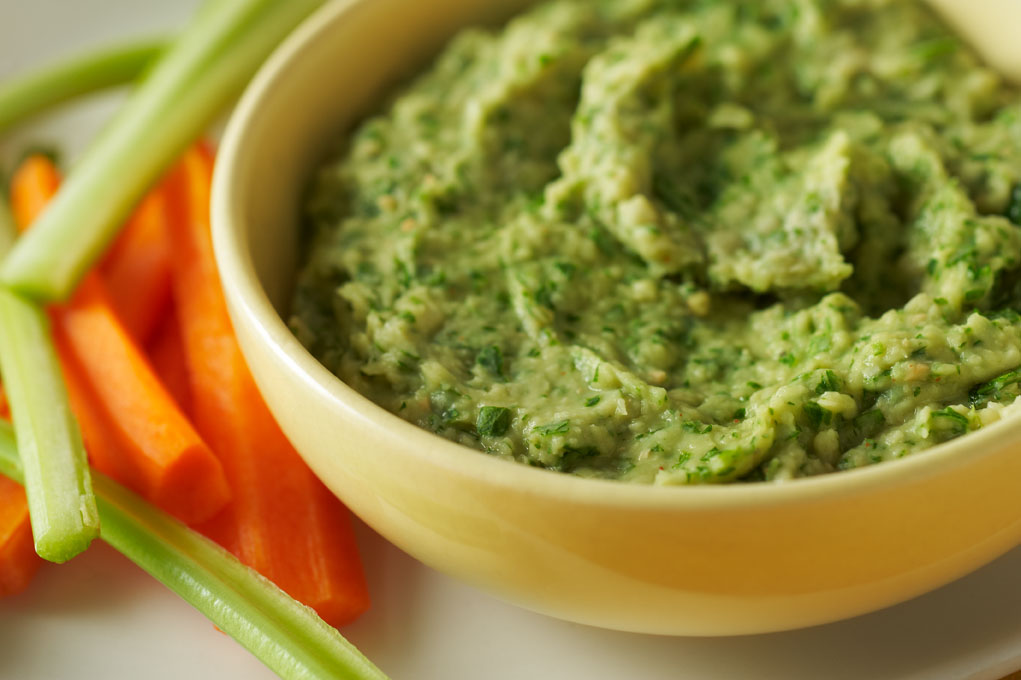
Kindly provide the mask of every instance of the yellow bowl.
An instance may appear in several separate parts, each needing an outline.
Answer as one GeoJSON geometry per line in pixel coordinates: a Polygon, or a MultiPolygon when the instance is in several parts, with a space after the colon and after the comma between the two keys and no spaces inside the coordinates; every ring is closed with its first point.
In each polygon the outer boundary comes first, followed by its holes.
{"type": "Polygon", "coordinates": [[[391,84],[419,68],[444,39],[466,23],[498,19],[525,3],[521,0],[343,0],[327,6],[296,33],[268,63],[247,91],[227,129],[215,174],[213,208],[215,249],[231,313],[245,354],[272,411],[297,448],[325,483],[374,529],[422,562],[530,609],[589,624],[638,632],[696,635],[728,635],[783,630],[836,620],[884,607],[938,587],[986,563],[1021,542],[1021,426],[1005,421],[922,454],[871,468],[789,483],[703,488],[661,488],[582,479],[497,460],[421,430],[374,405],[324,369],[293,337],[284,321],[295,263],[301,198],[312,169],[343,131],[372,109],[391,84]]]}

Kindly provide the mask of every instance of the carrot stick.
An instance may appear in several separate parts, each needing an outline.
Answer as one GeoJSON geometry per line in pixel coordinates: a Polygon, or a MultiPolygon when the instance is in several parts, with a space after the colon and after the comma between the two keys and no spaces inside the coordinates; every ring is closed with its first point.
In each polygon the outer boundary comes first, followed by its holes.
{"type": "Polygon", "coordinates": [[[40,154],[33,154],[24,159],[13,176],[11,188],[11,208],[18,231],[22,233],[42,213],[49,201],[58,190],[61,180],[59,171],[50,159],[40,154]]]}
{"type": "MultiPolygon", "coordinates": [[[[54,335],[66,381],[73,392],[72,408],[82,424],[86,445],[98,469],[135,489],[141,495],[188,524],[207,520],[225,505],[230,493],[221,465],[155,375],[153,369],[116,314],[101,280],[94,272],[87,275],[68,304],[51,309],[54,335]]],[[[44,209],[47,192],[55,192],[60,176],[46,158],[32,157],[27,162],[28,172],[18,171],[16,220],[25,227],[44,209]]]]}
{"type": "Polygon", "coordinates": [[[251,377],[233,333],[214,262],[209,227],[209,196],[212,166],[211,153],[204,148],[189,149],[171,176],[171,221],[175,251],[173,259],[174,300],[178,306],[190,379],[195,424],[223,463],[233,494],[225,512],[199,528],[298,600],[314,608],[326,620],[336,626],[356,618],[368,605],[367,591],[348,512],[307,467],[276,424],[251,377]]]}
{"type": "Polygon", "coordinates": [[[166,210],[166,196],[159,186],[143,199],[99,267],[113,305],[125,326],[136,340],[143,343],[150,337],[169,306],[170,298],[170,246],[166,210]]]}
{"type": "Polygon", "coordinates": [[[131,462],[129,454],[125,453],[118,438],[106,421],[106,416],[98,405],[98,400],[87,380],[80,365],[67,346],[66,340],[58,334],[54,339],[61,359],[61,369],[73,412],[79,424],[91,464],[94,468],[132,488],[138,488],[140,473],[131,462]]]}
{"type": "Polygon", "coordinates": [[[184,353],[182,333],[177,313],[172,304],[156,329],[146,348],[146,352],[159,378],[185,414],[191,414],[191,400],[188,370],[184,353]]]}
{"type": "Polygon", "coordinates": [[[15,594],[23,590],[29,583],[42,561],[35,552],[27,501],[23,488],[17,483],[0,475],[0,596],[15,594]]]}
{"type": "Polygon", "coordinates": [[[115,314],[99,278],[89,275],[83,281],[68,306],[56,308],[54,316],[54,330],[65,361],[73,357],[80,365],[102,411],[105,423],[121,443],[123,453],[137,472],[135,480],[125,479],[143,496],[188,524],[210,518],[226,504],[229,492],[222,466],[186,418],[115,314]]]}

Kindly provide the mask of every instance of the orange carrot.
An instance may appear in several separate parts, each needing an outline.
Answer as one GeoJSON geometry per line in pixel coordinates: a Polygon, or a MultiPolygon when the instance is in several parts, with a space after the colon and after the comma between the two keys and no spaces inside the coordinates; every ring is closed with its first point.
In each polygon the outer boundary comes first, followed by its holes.
{"type": "Polygon", "coordinates": [[[157,187],[144,198],[101,263],[100,270],[112,302],[125,326],[137,341],[144,342],[149,339],[169,306],[170,300],[170,247],[166,208],[166,198],[161,188],[157,187]]]}
{"type": "MultiPolygon", "coordinates": [[[[41,562],[34,548],[26,496],[22,486],[0,475],[0,596],[15,594],[25,588],[41,562]]],[[[10,415],[9,408],[5,393],[0,385],[0,416],[9,421],[10,415]]]]}
{"type": "Polygon", "coordinates": [[[65,338],[58,334],[53,337],[60,359],[62,373],[73,412],[79,424],[91,464],[94,468],[134,489],[140,488],[140,473],[131,462],[130,455],[125,453],[119,439],[107,423],[105,414],[98,404],[98,398],[93,392],[83,370],[67,345],[65,338]]]}
{"type": "Polygon", "coordinates": [[[23,590],[29,583],[42,561],[35,552],[26,497],[21,485],[0,475],[0,596],[15,594],[23,590]]]}
{"type": "Polygon", "coordinates": [[[46,157],[40,154],[34,154],[29,156],[20,164],[11,180],[11,208],[18,230],[23,231],[36,219],[59,188],[61,177],[55,165],[46,157]]]}
{"type": "Polygon", "coordinates": [[[118,319],[98,277],[87,275],[69,305],[57,309],[54,315],[54,334],[62,357],[76,359],[96,397],[97,409],[102,408],[105,423],[121,443],[126,465],[132,465],[137,474],[124,480],[143,496],[187,523],[199,522],[213,515],[225,505],[229,491],[221,464],[192,426],[155,374],[151,366],[118,319]]]}
{"type": "Polygon", "coordinates": [[[191,414],[191,401],[188,369],[184,352],[181,327],[176,309],[172,303],[146,347],[146,352],[159,378],[185,414],[191,414]]]}
{"type": "MultiPolygon", "coordinates": [[[[194,523],[208,519],[225,506],[230,494],[223,468],[158,379],[149,363],[116,314],[99,277],[93,272],[87,275],[69,303],[52,308],[54,338],[72,397],[72,407],[81,422],[87,450],[98,469],[133,488],[136,492],[185,522],[194,523]]],[[[56,170],[45,158],[33,157],[16,172],[12,184],[12,200],[20,206],[15,218],[23,228],[45,207],[46,191],[54,192],[60,179],[56,170]]]]}
{"type": "Polygon", "coordinates": [[[356,618],[368,605],[368,594],[348,512],[307,467],[278,427],[256,388],[234,336],[213,259],[209,225],[209,195],[212,166],[211,152],[195,147],[187,152],[171,177],[171,221],[174,249],[172,281],[180,316],[196,426],[222,461],[232,490],[232,499],[223,513],[200,528],[298,600],[314,608],[327,621],[337,626],[356,618]]]}

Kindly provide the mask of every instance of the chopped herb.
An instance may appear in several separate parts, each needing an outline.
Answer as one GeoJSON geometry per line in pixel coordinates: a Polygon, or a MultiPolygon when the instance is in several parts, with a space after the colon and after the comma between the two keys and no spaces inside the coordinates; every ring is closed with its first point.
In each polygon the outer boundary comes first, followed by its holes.
{"type": "Polygon", "coordinates": [[[585,404],[586,407],[591,407],[596,405],[601,401],[601,396],[597,395],[586,399],[585,404]]]}
{"type": "Polygon", "coordinates": [[[968,431],[970,423],[967,417],[948,406],[942,410],[933,412],[931,416],[935,419],[938,418],[949,424],[952,431],[956,434],[962,434],[968,431]]]}
{"type": "Polygon", "coordinates": [[[596,227],[589,232],[589,236],[601,252],[605,255],[614,255],[616,250],[613,239],[604,229],[596,227]]]}
{"type": "Polygon", "coordinates": [[[479,411],[476,422],[476,429],[479,434],[485,436],[501,436],[505,434],[509,427],[511,422],[511,414],[509,409],[503,407],[489,406],[482,406],[479,411]]]}
{"type": "Polygon", "coordinates": [[[501,348],[496,345],[490,345],[481,349],[476,356],[476,363],[498,377],[504,378],[504,362],[501,348]]]}
{"type": "Polygon", "coordinates": [[[701,458],[702,461],[705,462],[723,453],[720,449],[714,446],[705,453],[701,458]]]}
{"type": "Polygon", "coordinates": [[[808,418],[813,427],[817,429],[822,425],[830,425],[832,418],[832,412],[824,408],[815,402],[806,402],[803,406],[804,413],[808,418]]]}
{"type": "Polygon", "coordinates": [[[779,362],[788,366],[792,366],[796,363],[796,359],[794,355],[789,352],[785,352],[778,358],[779,362]]]}
{"type": "Polygon", "coordinates": [[[1001,392],[1007,387],[1021,382],[1021,369],[1015,369],[999,376],[990,381],[983,383],[972,388],[969,393],[969,398],[971,405],[976,406],[991,401],[997,401],[1001,399],[1001,392]]]}
{"type": "Polygon", "coordinates": [[[561,434],[567,433],[569,429],[569,420],[564,420],[559,422],[535,427],[535,432],[545,436],[561,434]]]}
{"type": "Polygon", "coordinates": [[[553,295],[556,291],[556,285],[549,283],[544,283],[534,292],[534,299],[539,304],[550,309],[554,309],[555,307],[553,295]]]}
{"type": "Polygon", "coordinates": [[[746,416],[746,408],[739,408],[734,412],[733,419],[736,420],[743,420],[746,416]]]}
{"type": "Polygon", "coordinates": [[[635,440],[638,441],[643,439],[663,429],[662,425],[661,427],[654,428],[645,432],[639,434],[635,436],[635,440]]]}
{"type": "Polygon", "coordinates": [[[442,270],[436,270],[429,275],[426,280],[426,283],[431,286],[443,286],[446,282],[446,273],[442,270]]]}
{"type": "Polygon", "coordinates": [[[839,380],[836,375],[832,370],[826,370],[823,377],[817,385],[815,389],[816,394],[823,394],[827,392],[834,392],[839,391],[840,385],[839,380]]]}
{"type": "Polygon", "coordinates": [[[553,264],[566,278],[571,278],[578,267],[574,263],[567,261],[558,261],[553,264]]]}
{"type": "Polygon", "coordinates": [[[485,275],[477,270],[473,269],[468,272],[468,274],[472,287],[472,291],[476,293],[482,293],[487,284],[485,275]]]}
{"type": "Polygon", "coordinates": [[[712,424],[705,424],[695,421],[685,421],[682,425],[682,429],[688,432],[699,434],[706,434],[712,431],[712,424]]]}
{"type": "Polygon", "coordinates": [[[397,278],[398,283],[401,287],[406,289],[411,285],[413,278],[410,270],[407,264],[403,261],[397,258],[394,258],[394,273],[397,278]]]}

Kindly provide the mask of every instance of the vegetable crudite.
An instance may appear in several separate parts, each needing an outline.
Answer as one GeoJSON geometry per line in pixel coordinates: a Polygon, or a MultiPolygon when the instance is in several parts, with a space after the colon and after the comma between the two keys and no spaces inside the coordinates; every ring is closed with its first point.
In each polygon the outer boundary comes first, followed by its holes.
{"type": "Polygon", "coordinates": [[[119,115],[63,181],[52,159],[28,154],[11,178],[12,212],[0,195],[0,253],[30,264],[11,280],[19,293],[0,284],[0,369],[3,381],[0,415],[13,421],[0,423],[0,596],[25,589],[42,558],[59,562],[73,557],[99,536],[192,604],[283,678],[386,678],[334,629],[363,613],[369,601],[348,512],[302,462],[267,411],[241,357],[222,298],[209,242],[208,206],[213,157],[206,145],[188,150],[165,183],[158,181],[244,84],[274,45],[320,2],[210,1],[203,7],[188,30],[175,42],[149,41],[106,49],[0,86],[0,132],[79,95],[141,79],[119,115]],[[15,239],[15,222],[25,235],[15,239]]]}
{"type": "MultiPolygon", "coordinates": [[[[49,307],[62,378],[70,394],[71,410],[82,428],[86,450],[98,469],[125,484],[182,521],[194,525],[335,626],[351,621],[368,607],[368,598],[348,513],[311,473],[277,428],[260,397],[237,348],[220,289],[211,250],[208,214],[213,155],[206,146],[187,151],[172,173],[147,196],[119,242],[96,271],[88,272],[68,302],[49,307]],[[150,281],[165,278],[178,290],[170,314],[157,344],[176,362],[187,397],[178,401],[163,385],[143,349],[121,318],[134,319],[136,311],[171,293],[150,281]],[[135,294],[118,296],[118,308],[106,290],[106,279],[114,277],[132,286],[135,294]],[[166,270],[163,274],[117,263],[132,252],[166,270]],[[131,230],[150,230],[154,225],[166,228],[165,238],[143,238],[131,230]],[[139,241],[158,251],[149,254],[139,241]]],[[[28,155],[14,173],[11,184],[14,221],[26,231],[60,190],[60,173],[47,156],[28,155]]],[[[24,533],[23,498],[1,486],[10,505],[0,518],[10,522],[4,563],[11,571],[0,580],[10,593],[25,586],[34,564],[18,537],[24,533]]],[[[281,634],[265,630],[258,620],[245,623],[257,629],[244,636],[281,634]]],[[[136,332],[147,337],[158,330],[136,320],[136,332]]],[[[289,653],[285,639],[275,656],[289,653]]]]}
{"type": "Polygon", "coordinates": [[[205,4],[190,25],[149,70],[110,125],[81,158],[63,190],[29,235],[19,240],[0,266],[0,281],[33,298],[51,300],[66,299],[94,261],[98,259],[139,200],[182,151],[214,120],[239,92],[272,48],[322,2],[318,0],[250,0],[236,1],[214,0],[205,4]]]}
{"type": "MultiPolygon", "coordinates": [[[[191,604],[283,678],[294,679],[320,679],[385,680],[386,676],[311,609],[297,602],[254,570],[242,564],[223,548],[143,501],[131,492],[100,474],[95,476],[103,540],[191,604]]],[[[23,480],[20,458],[10,425],[0,422],[0,474],[19,482],[23,480]]]]}
{"type": "Polygon", "coordinates": [[[308,243],[292,304],[291,330],[324,366],[377,404],[426,430],[500,458],[581,476],[665,485],[784,480],[858,468],[909,456],[1000,420],[1016,401],[1021,343],[1021,92],[987,67],[920,2],[833,0],[699,3],[556,0],[531,8],[501,29],[468,29],[455,38],[423,74],[394,93],[382,111],[364,121],[313,180],[306,212],[308,243]]]}
{"type": "MultiPolygon", "coordinates": [[[[80,285],[70,302],[51,308],[54,335],[63,373],[71,398],[72,410],[81,425],[87,450],[98,469],[139,491],[142,496],[188,524],[207,520],[223,508],[231,495],[220,462],[192,426],[188,418],[161,383],[141,349],[120,318],[130,318],[136,307],[153,306],[153,297],[115,309],[101,275],[90,272],[80,285]]],[[[29,156],[15,173],[11,186],[16,218],[21,229],[27,229],[59,188],[59,174],[50,160],[41,156],[29,156]]],[[[132,286],[136,295],[159,295],[152,290],[132,286]]]]}

